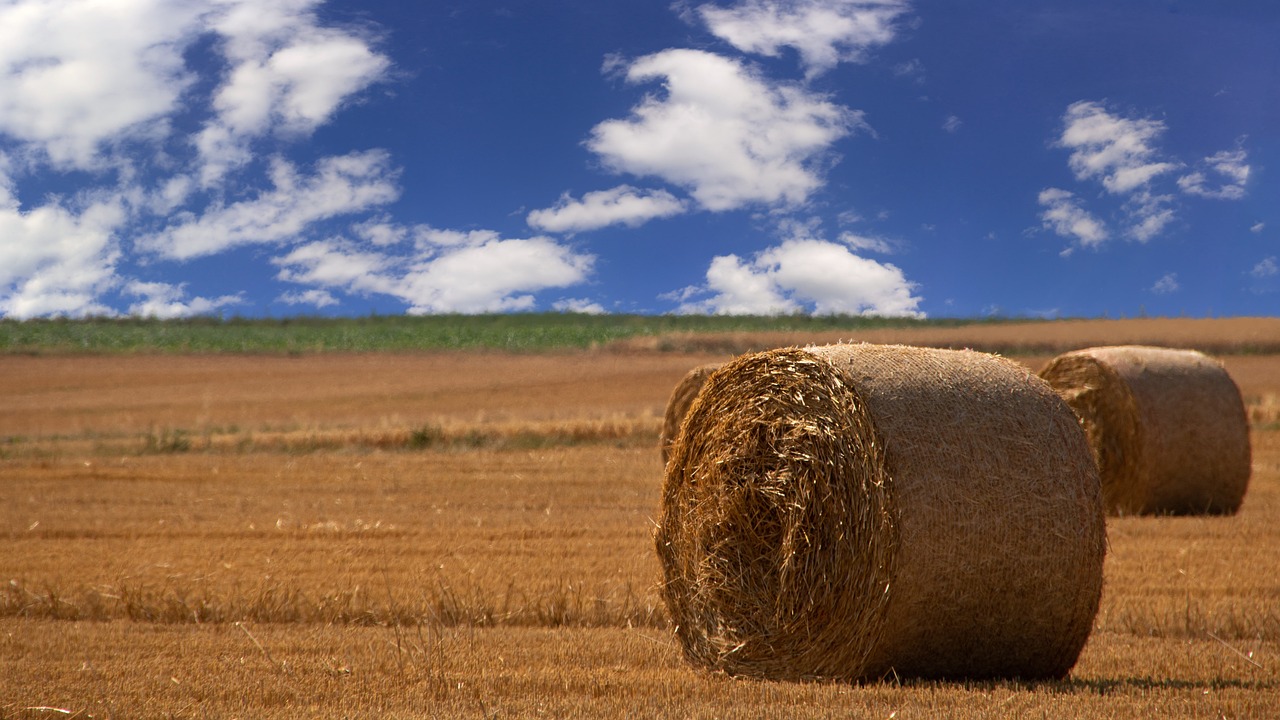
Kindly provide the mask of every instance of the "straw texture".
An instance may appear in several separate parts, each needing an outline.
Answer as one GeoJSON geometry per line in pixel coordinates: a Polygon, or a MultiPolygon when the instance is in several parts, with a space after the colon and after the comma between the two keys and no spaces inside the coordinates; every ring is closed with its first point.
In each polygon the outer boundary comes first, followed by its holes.
{"type": "Polygon", "coordinates": [[[1247,489],[1251,467],[1251,452],[1246,413],[1238,388],[1219,362],[1197,351],[1138,346],[1118,346],[1085,349],[1057,356],[1040,373],[1081,418],[1099,467],[1107,511],[1113,514],[1233,514],[1239,509],[1247,489]]]}
{"type": "Polygon", "coordinates": [[[660,438],[660,446],[662,459],[664,464],[669,460],[670,448],[691,405],[712,372],[720,367],[723,363],[709,363],[695,367],[687,372],[674,389],[667,403],[664,415],[664,421],[660,438]]]}
{"type": "Polygon", "coordinates": [[[662,593],[686,656],[694,664],[737,674],[779,679],[877,679],[887,675],[942,678],[1061,677],[1073,666],[1088,636],[1100,599],[1105,536],[1098,475],[1083,433],[1070,409],[1038,378],[1011,362],[982,353],[875,345],[779,349],[738,358],[710,375],[677,436],[666,471],[656,544],[664,575],[662,593]]]}

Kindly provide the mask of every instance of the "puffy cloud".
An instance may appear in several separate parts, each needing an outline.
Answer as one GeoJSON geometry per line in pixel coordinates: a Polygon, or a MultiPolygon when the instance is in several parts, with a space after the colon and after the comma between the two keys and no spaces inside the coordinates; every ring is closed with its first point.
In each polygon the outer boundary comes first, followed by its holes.
{"type": "Polygon", "coordinates": [[[1059,145],[1072,151],[1069,163],[1078,180],[1098,179],[1109,192],[1116,194],[1128,193],[1148,183],[1152,178],[1178,168],[1177,163],[1153,161],[1158,154],[1152,144],[1166,130],[1162,121],[1147,119],[1130,119],[1111,114],[1100,102],[1080,101],[1069,106],[1063,118],[1065,127],[1058,141],[1059,145]]]}
{"type": "Polygon", "coordinates": [[[550,288],[568,287],[585,281],[594,263],[594,256],[576,253],[549,238],[535,237],[526,239],[489,238],[479,242],[428,250],[431,254],[413,265],[404,279],[401,297],[411,304],[410,313],[460,312],[471,313],[532,309],[535,304],[534,292],[550,288]]]}
{"type": "Polygon", "coordinates": [[[139,247],[173,259],[187,259],[215,254],[237,246],[294,239],[316,222],[384,205],[398,199],[397,172],[391,168],[389,155],[381,151],[367,151],[322,159],[311,176],[300,176],[292,165],[281,159],[274,160],[272,174],[273,190],[261,192],[258,197],[224,206],[214,206],[198,216],[188,213],[162,232],[139,240],[139,247]]]}
{"type": "MultiPolygon", "coordinates": [[[[344,240],[333,239],[305,244],[274,261],[280,268],[278,280],[316,286],[315,291],[389,295],[407,303],[410,313],[475,313],[534,309],[536,292],[579,284],[587,279],[595,257],[577,253],[547,237],[508,240],[490,231],[463,232],[422,228],[416,233],[414,252],[407,256],[394,255],[384,250],[363,250],[344,240]]],[[[590,308],[575,301],[565,301],[585,312],[590,308]]]]}
{"type": "Polygon", "coordinates": [[[186,299],[185,284],[176,285],[160,282],[150,282],[132,281],[125,286],[124,290],[128,294],[142,298],[139,302],[132,304],[129,308],[129,315],[165,319],[198,315],[209,315],[225,307],[242,303],[244,299],[239,295],[228,295],[213,299],[199,297],[186,299]]]}
{"type": "Polygon", "coordinates": [[[830,102],[823,96],[792,85],[772,84],[734,60],[698,50],[668,50],[637,59],[627,70],[626,79],[634,84],[664,79],[666,94],[646,96],[627,119],[607,120],[594,127],[586,144],[612,171],[657,177],[687,189],[701,206],[712,211],[730,210],[752,203],[799,205],[823,184],[822,165],[833,142],[859,129],[869,129],[860,113],[830,102]]]}
{"type": "Polygon", "coordinates": [[[876,262],[856,255],[845,245],[812,238],[786,240],[746,261],[734,255],[713,258],[706,274],[707,284],[691,294],[711,294],[708,299],[682,304],[681,312],[706,312],[718,314],[780,314],[804,310],[819,314],[858,314],[923,317],[918,307],[922,299],[914,294],[917,288],[895,265],[876,262]]]}
{"type": "Polygon", "coordinates": [[[321,0],[226,0],[214,4],[218,10],[209,15],[209,30],[221,36],[221,46],[231,68],[212,100],[215,116],[194,139],[204,161],[200,180],[207,187],[249,159],[248,142],[271,131],[306,135],[325,122],[349,98],[383,77],[390,67],[390,60],[372,49],[369,40],[349,30],[321,26],[314,9],[321,0]]]}
{"type": "Polygon", "coordinates": [[[612,189],[586,193],[579,201],[566,194],[551,208],[536,210],[528,214],[527,221],[531,227],[546,232],[572,233],[591,230],[615,224],[623,224],[629,227],[636,227],[652,219],[669,217],[686,212],[685,203],[665,190],[639,190],[626,184],[612,189]]]}
{"type": "Polygon", "coordinates": [[[863,62],[870,48],[891,42],[897,34],[896,22],[910,6],[903,0],[744,0],[728,8],[711,5],[698,6],[696,12],[711,32],[744,52],[777,57],[786,46],[797,50],[808,77],[814,77],[834,67],[840,62],[863,62]]]}
{"type": "Polygon", "coordinates": [[[1176,273],[1168,273],[1162,277],[1152,286],[1151,291],[1156,294],[1170,294],[1179,290],[1180,286],[1178,282],[1176,273]]]}
{"type": "Polygon", "coordinates": [[[38,158],[61,168],[95,169],[102,166],[102,146],[132,137],[167,133],[167,117],[178,109],[179,98],[194,80],[184,65],[183,52],[195,36],[204,3],[166,0],[20,0],[0,4],[0,133],[25,144],[38,158]]]}
{"type": "Polygon", "coordinates": [[[122,254],[114,234],[125,220],[125,212],[118,198],[100,198],[81,208],[69,208],[55,201],[25,212],[0,185],[0,315],[20,319],[48,315],[82,316],[116,314],[97,299],[100,295],[116,286],[116,266],[122,254]]]}
{"type": "Polygon", "coordinates": [[[1221,178],[1221,184],[1216,187],[1210,187],[1208,177],[1205,171],[1199,170],[1180,177],[1177,183],[1184,193],[1206,198],[1232,200],[1242,199],[1246,193],[1245,188],[1252,169],[1247,162],[1247,152],[1243,150],[1234,151],[1223,151],[1207,158],[1203,162],[1208,171],[1221,178]]]}
{"type": "Polygon", "coordinates": [[[160,143],[172,134],[171,118],[183,110],[183,97],[197,81],[184,56],[202,37],[217,36],[230,70],[212,98],[215,117],[193,140],[206,161],[201,177],[206,186],[249,158],[246,141],[273,130],[305,134],[326,121],[349,97],[385,75],[391,63],[355,31],[322,27],[314,9],[321,0],[17,0],[0,5],[0,133],[22,143],[31,163],[48,161],[56,167],[97,170],[116,168],[120,161],[106,162],[102,153],[127,140],[160,143]]]}
{"type": "Polygon", "coordinates": [[[1074,239],[1086,247],[1097,246],[1110,237],[1105,225],[1082,207],[1076,197],[1068,191],[1057,188],[1047,188],[1038,195],[1039,204],[1045,208],[1040,215],[1043,225],[1061,236],[1074,239]]]}

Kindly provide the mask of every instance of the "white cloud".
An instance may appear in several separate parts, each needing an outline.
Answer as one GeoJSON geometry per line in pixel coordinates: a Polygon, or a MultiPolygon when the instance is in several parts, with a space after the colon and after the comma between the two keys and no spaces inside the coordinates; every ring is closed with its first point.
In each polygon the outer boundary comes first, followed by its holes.
{"type": "Polygon", "coordinates": [[[125,212],[118,198],[99,198],[83,208],[69,208],[55,200],[29,211],[24,211],[0,184],[0,315],[20,319],[46,315],[82,316],[116,314],[97,300],[99,296],[117,285],[116,269],[121,253],[115,234],[126,218],[125,212]]]}
{"type": "Polygon", "coordinates": [[[389,218],[384,216],[363,221],[352,226],[352,231],[359,237],[375,245],[384,247],[396,244],[404,240],[410,234],[408,229],[393,222],[389,218]]]}
{"type": "Polygon", "coordinates": [[[870,48],[891,42],[898,31],[894,24],[910,5],[902,0],[743,0],[727,9],[712,4],[699,6],[696,11],[712,33],[727,41],[740,51],[777,57],[786,46],[798,52],[807,77],[811,78],[833,68],[840,62],[864,62],[870,48]]]}
{"type": "Polygon", "coordinates": [[[855,251],[864,251],[882,254],[893,254],[893,248],[891,244],[884,239],[857,234],[850,232],[844,232],[839,235],[839,241],[855,251]]]}
{"type": "Polygon", "coordinates": [[[13,0],[0,5],[0,134],[20,143],[27,164],[49,163],[60,169],[116,170],[124,162],[117,146],[133,139],[158,146],[173,134],[172,117],[190,106],[186,95],[198,80],[183,56],[200,40],[213,34],[231,68],[211,98],[215,117],[193,140],[207,163],[200,176],[206,186],[250,157],[246,141],[268,132],[305,133],[324,123],[347,99],[387,73],[390,60],[372,50],[368,41],[352,30],[322,27],[314,9],[322,0],[13,0]]]}
{"type": "Polygon", "coordinates": [[[858,129],[868,129],[860,113],[830,102],[823,96],[793,85],[771,84],[740,63],[711,53],[693,50],[668,50],[635,60],[628,69],[626,79],[635,84],[664,78],[666,95],[650,95],[634,108],[629,119],[607,120],[594,127],[586,144],[610,170],[642,176],[654,176],[688,189],[701,206],[712,211],[731,210],[750,203],[800,205],[823,184],[822,171],[831,144],[858,129]]]}
{"type": "Polygon", "coordinates": [[[366,251],[338,238],[306,244],[273,261],[280,267],[279,280],[315,286],[315,290],[389,295],[407,303],[410,313],[475,313],[534,309],[534,292],[580,284],[586,280],[594,263],[594,256],[577,253],[547,237],[507,240],[490,231],[463,232],[422,228],[416,234],[414,254],[406,257],[392,255],[382,250],[366,251]]]}
{"type": "Polygon", "coordinates": [[[282,257],[273,260],[281,269],[276,278],[282,281],[365,294],[397,294],[397,282],[387,274],[394,266],[393,259],[378,252],[363,251],[340,239],[329,239],[301,245],[282,257]]]}
{"type": "Polygon", "coordinates": [[[19,0],[0,4],[0,134],[15,139],[36,156],[33,161],[47,161],[60,168],[96,169],[102,166],[102,147],[135,136],[152,136],[169,132],[166,117],[178,109],[180,97],[194,79],[184,66],[183,51],[195,37],[202,9],[200,3],[163,0],[19,0]]]}
{"type": "Polygon", "coordinates": [[[1076,197],[1068,191],[1057,188],[1047,188],[1038,195],[1039,204],[1045,208],[1040,217],[1043,225],[1062,237],[1073,238],[1085,247],[1097,246],[1110,237],[1105,225],[1082,207],[1076,197]]]}
{"type": "Polygon", "coordinates": [[[1122,194],[1131,192],[1145,185],[1156,176],[1175,170],[1179,164],[1156,161],[1157,151],[1152,145],[1166,129],[1162,121],[1147,119],[1130,119],[1110,114],[1100,102],[1080,101],[1069,106],[1063,119],[1065,127],[1058,141],[1059,145],[1072,151],[1068,161],[1078,180],[1097,179],[1112,194],[1122,194]]]}
{"type": "Polygon", "coordinates": [[[389,156],[383,151],[368,151],[322,159],[311,176],[300,176],[294,167],[282,159],[274,160],[272,172],[273,190],[261,192],[258,197],[224,206],[214,206],[198,217],[188,213],[161,233],[138,240],[139,247],[173,259],[187,259],[215,254],[237,246],[295,239],[316,222],[365,210],[392,202],[398,197],[397,172],[391,168],[389,156]]]}
{"type": "Polygon", "coordinates": [[[712,295],[708,299],[684,304],[680,312],[706,312],[718,314],[779,314],[804,310],[819,314],[865,314],[922,317],[918,308],[921,298],[915,295],[916,285],[907,280],[899,268],[860,257],[844,245],[817,239],[788,239],[746,261],[734,255],[713,258],[706,275],[707,284],[698,291],[712,295]]]}
{"type": "Polygon", "coordinates": [[[1145,191],[1137,191],[1125,205],[1131,222],[1126,231],[1129,236],[1141,242],[1145,242],[1161,233],[1168,225],[1176,219],[1176,215],[1171,206],[1173,200],[1172,196],[1155,194],[1145,191]]]}
{"type": "Polygon", "coordinates": [[[963,122],[959,117],[952,115],[947,117],[942,126],[945,131],[953,134],[959,131],[959,129],[963,126],[963,122]]]}
{"type": "Polygon", "coordinates": [[[1179,178],[1178,185],[1187,194],[1213,199],[1235,200],[1242,199],[1246,193],[1245,188],[1252,169],[1247,162],[1247,152],[1242,150],[1220,152],[1205,159],[1203,163],[1210,172],[1221,178],[1221,184],[1211,188],[1205,171],[1195,171],[1179,178]]]}
{"type": "Polygon", "coordinates": [[[529,213],[527,221],[531,227],[546,232],[572,233],[592,230],[615,224],[623,224],[629,227],[636,227],[652,219],[669,217],[686,212],[685,203],[665,190],[640,190],[627,185],[623,185],[612,189],[585,193],[580,201],[566,194],[551,208],[536,210],[529,213]]]}
{"type": "Polygon", "coordinates": [[[215,116],[193,139],[203,159],[201,182],[207,188],[250,158],[248,144],[255,138],[271,132],[305,135],[326,122],[349,98],[385,76],[390,67],[390,60],[372,49],[370,41],[351,30],[322,27],[314,9],[321,0],[226,0],[213,3],[218,10],[210,14],[208,30],[220,35],[222,50],[231,68],[211,99],[215,116]]]}
{"type": "Polygon", "coordinates": [[[574,313],[597,315],[606,313],[605,309],[599,303],[586,299],[571,298],[558,301],[553,304],[553,308],[559,312],[574,313]]]}
{"type": "Polygon", "coordinates": [[[127,294],[142,298],[139,302],[132,304],[129,308],[129,315],[165,319],[212,314],[225,307],[242,303],[244,299],[239,295],[228,295],[213,299],[199,297],[186,299],[185,284],[174,285],[161,282],[150,282],[132,281],[125,286],[124,290],[127,294]]]}
{"type": "Polygon", "coordinates": [[[339,304],[338,300],[329,292],[321,290],[307,290],[305,291],[289,291],[278,296],[277,301],[291,305],[308,305],[321,308],[339,304]]]}
{"type": "Polygon", "coordinates": [[[1256,234],[1262,232],[1265,228],[1265,223],[1262,222],[1258,222],[1250,227],[1250,231],[1256,234]]]}
{"type": "Polygon", "coordinates": [[[1249,274],[1254,277],[1260,279],[1273,277],[1280,274],[1280,266],[1278,266],[1276,256],[1270,256],[1261,261],[1251,270],[1249,274]]]}
{"type": "Polygon", "coordinates": [[[1177,291],[1181,288],[1178,282],[1176,273],[1168,273],[1159,279],[1151,288],[1151,292],[1158,294],[1169,294],[1177,291]]]}

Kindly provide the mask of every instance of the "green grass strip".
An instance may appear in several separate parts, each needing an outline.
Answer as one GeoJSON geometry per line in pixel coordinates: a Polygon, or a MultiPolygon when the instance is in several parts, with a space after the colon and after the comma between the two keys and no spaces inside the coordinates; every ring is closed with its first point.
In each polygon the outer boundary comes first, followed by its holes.
{"type": "Polygon", "coordinates": [[[201,318],[171,320],[123,318],[0,320],[0,354],[251,353],[280,354],[436,350],[498,350],[510,352],[534,352],[595,347],[626,338],[681,333],[859,330],[887,328],[940,327],[999,322],[1009,320],[922,320],[857,316],[801,316],[595,315],[560,313],[406,316],[375,316],[355,318],[298,317],[281,319],[201,318]]]}

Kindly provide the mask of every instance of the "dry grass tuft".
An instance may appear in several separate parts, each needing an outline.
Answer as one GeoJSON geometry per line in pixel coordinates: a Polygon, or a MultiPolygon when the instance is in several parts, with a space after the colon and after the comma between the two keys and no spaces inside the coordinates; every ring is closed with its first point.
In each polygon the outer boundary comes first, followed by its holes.
{"type": "Polygon", "coordinates": [[[980,353],[869,344],[768,351],[736,359],[710,376],[676,437],[667,471],[656,543],[665,578],[662,591],[687,659],[696,664],[736,674],[783,679],[913,677],[1061,677],[1071,670],[1088,636],[1100,599],[1105,538],[1098,474],[1071,410],[1046,385],[1020,365],[980,353]]]}
{"type": "Polygon", "coordinates": [[[1251,458],[1248,422],[1239,390],[1220,362],[1196,351],[1137,346],[1096,347],[1055,357],[1040,373],[1080,416],[1099,466],[1107,510],[1113,514],[1234,514],[1240,508],[1249,482],[1251,458]]]}

